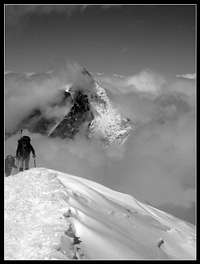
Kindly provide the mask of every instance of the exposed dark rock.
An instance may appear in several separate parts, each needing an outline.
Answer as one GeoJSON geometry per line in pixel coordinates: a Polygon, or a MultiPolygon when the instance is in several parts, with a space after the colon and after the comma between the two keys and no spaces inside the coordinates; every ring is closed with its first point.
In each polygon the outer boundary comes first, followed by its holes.
{"type": "Polygon", "coordinates": [[[19,129],[22,129],[20,128],[26,129],[33,133],[47,134],[48,131],[50,127],[51,127],[56,123],[56,119],[55,118],[51,118],[47,119],[48,118],[43,117],[41,111],[37,109],[36,109],[32,111],[30,115],[23,120],[19,126],[18,130],[19,129]]]}
{"type": "Polygon", "coordinates": [[[50,135],[52,137],[70,138],[72,139],[80,130],[83,124],[86,122],[90,123],[94,117],[92,112],[90,109],[90,104],[87,95],[82,92],[84,91],[78,90],[74,95],[73,101],[73,105],[70,111],[52,132],[50,135]]]}
{"type": "Polygon", "coordinates": [[[80,240],[80,237],[76,237],[75,235],[73,243],[74,245],[79,244],[83,241],[80,240]]]}

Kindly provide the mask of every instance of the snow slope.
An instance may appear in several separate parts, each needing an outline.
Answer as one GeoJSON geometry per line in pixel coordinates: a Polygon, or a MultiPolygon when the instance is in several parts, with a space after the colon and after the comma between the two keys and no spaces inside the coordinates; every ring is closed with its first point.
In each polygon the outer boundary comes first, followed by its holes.
{"type": "Polygon", "coordinates": [[[94,113],[94,118],[91,123],[89,128],[90,130],[90,136],[95,138],[102,137],[108,145],[113,143],[122,144],[126,141],[130,132],[133,128],[127,118],[124,118],[118,110],[113,105],[107,95],[105,89],[103,89],[101,85],[95,81],[94,89],[95,91],[96,97],[91,98],[90,101],[94,113]],[[101,98],[100,99],[95,98],[101,98]]]}
{"type": "Polygon", "coordinates": [[[194,226],[173,216],[146,204],[140,202],[129,195],[117,192],[92,181],[75,176],[44,168],[35,168],[9,177],[5,177],[5,222],[4,227],[5,239],[4,243],[5,259],[14,260],[34,260],[83,259],[196,259],[196,234],[194,226]]]}

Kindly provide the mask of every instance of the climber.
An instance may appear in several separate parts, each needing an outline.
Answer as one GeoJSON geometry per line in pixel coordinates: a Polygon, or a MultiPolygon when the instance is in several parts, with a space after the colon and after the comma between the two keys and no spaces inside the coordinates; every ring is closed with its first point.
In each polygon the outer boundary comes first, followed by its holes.
{"type": "Polygon", "coordinates": [[[35,161],[36,154],[35,156],[35,151],[33,147],[30,142],[31,140],[29,136],[23,136],[22,138],[18,140],[18,144],[16,152],[16,157],[18,161],[19,171],[23,171],[25,166],[25,170],[27,170],[29,169],[30,153],[31,151],[34,159],[35,161]]]}
{"type": "Polygon", "coordinates": [[[6,176],[10,176],[12,172],[13,167],[14,168],[18,168],[17,167],[15,164],[15,158],[11,155],[7,155],[5,161],[5,172],[6,176]]]}

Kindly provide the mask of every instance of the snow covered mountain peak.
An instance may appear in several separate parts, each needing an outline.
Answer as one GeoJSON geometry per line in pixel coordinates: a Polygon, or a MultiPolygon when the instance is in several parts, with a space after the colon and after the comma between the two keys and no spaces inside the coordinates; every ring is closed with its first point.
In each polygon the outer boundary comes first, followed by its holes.
{"type": "Polygon", "coordinates": [[[133,128],[130,124],[129,119],[122,116],[119,112],[113,105],[107,95],[105,90],[97,81],[93,79],[92,75],[83,67],[82,73],[85,78],[86,75],[87,81],[82,84],[74,84],[67,88],[67,93],[68,91],[72,98],[72,105],[71,109],[68,113],[54,128],[48,135],[52,137],[59,136],[63,138],[72,138],[79,132],[91,138],[91,137],[96,138],[108,145],[112,143],[117,143],[122,144],[127,138],[129,133],[133,128]]]}
{"type": "MultiPolygon", "coordinates": [[[[91,73],[87,71],[84,67],[78,66],[76,67],[61,73],[54,72],[43,75],[39,74],[35,74],[28,77],[22,74],[22,85],[25,80],[29,86],[33,81],[36,93],[37,94],[40,89],[37,82],[45,82],[41,84],[42,90],[39,96],[45,100],[39,103],[37,98],[26,111],[23,111],[23,114],[19,113],[20,119],[16,120],[16,124],[11,131],[6,130],[6,138],[16,134],[22,129],[26,130],[32,133],[37,133],[51,137],[59,137],[63,139],[73,139],[77,136],[83,136],[87,138],[93,138],[107,146],[113,143],[123,144],[128,137],[130,131],[134,129],[133,124],[128,117],[122,115],[108,96],[107,90],[103,88],[102,84],[93,77],[91,73]]],[[[16,73],[13,82],[17,81],[19,77],[16,73]]],[[[31,101],[32,92],[28,93],[30,97],[29,100],[31,101]]]]}
{"type": "Polygon", "coordinates": [[[43,168],[36,168],[5,178],[5,239],[4,243],[5,251],[5,259],[14,260],[47,260],[70,259],[171,259],[195,259],[195,227],[190,224],[151,206],[140,202],[134,198],[132,196],[114,191],[100,184],[86,179],[52,170],[43,168]]]}

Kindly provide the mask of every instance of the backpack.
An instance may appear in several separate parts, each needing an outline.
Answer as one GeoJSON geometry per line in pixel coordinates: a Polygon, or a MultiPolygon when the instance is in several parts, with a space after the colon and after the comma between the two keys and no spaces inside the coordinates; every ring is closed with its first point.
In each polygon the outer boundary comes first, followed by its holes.
{"type": "Polygon", "coordinates": [[[19,140],[18,141],[18,156],[23,157],[25,160],[28,157],[31,151],[31,147],[30,142],[31,140],[29,136],[24,136],[19,140]]]}
{"type": "Polygon", "coordinates": [[[31,138],[28,136],[24,136],[21,138],[22,142],[24,142],[28,144],[30,144],[31,138]]]}

